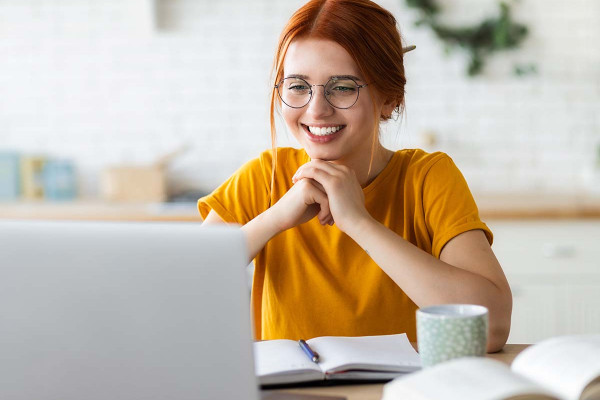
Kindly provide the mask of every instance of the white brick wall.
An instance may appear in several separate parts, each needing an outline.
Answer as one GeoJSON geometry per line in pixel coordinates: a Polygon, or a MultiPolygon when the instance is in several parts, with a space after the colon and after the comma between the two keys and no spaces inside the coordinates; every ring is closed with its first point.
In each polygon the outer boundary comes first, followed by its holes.
{"type": "MultiPolygon", "coordinates": [[[[105,165],[128,161],[147,163],[187,142],[193,148],[171,165],[170,175],[174,188],[212,189],[240,165],[270,145],[268,121],[269,74],[277,38],[288,17],[305,0],[0,0],[0,148],[75,159],[85,195],[94,195],[98,190],[98,174],[105,165]]],[[[460,166],[474,191],[498,192],[532,190],[559,192],[587,190],[581,173],[592,165],[600,134],[600,0],[522,0],[513,7],[516,19],[530,26],[530,35],[520,50],[496,57],[488,63],[485,75],[474,79],[465,78],[465,59],[458,53],[446,58],[442,46],[426,28],[414,28],[415,11],[406,9],[403,0],[383,0],[379,2],[397,16],[407,43],[419,46],[406,57],[407,85],[407,115],[400,122],[385,125],[385,142],[392,148],[419,146],[448,152],[460,166]],[[514,62],[536,62],[539,74],[518,78],[510,73],[514,62]],[[432,132],[438,139],[434,146],[425,146],[425,133],[432,132]]],[[[493,0],[443,0],[448,22],[476,22],[497,9],[493,0]]],[[[280,144],[294,144],[281,129],[280,144]]]]}

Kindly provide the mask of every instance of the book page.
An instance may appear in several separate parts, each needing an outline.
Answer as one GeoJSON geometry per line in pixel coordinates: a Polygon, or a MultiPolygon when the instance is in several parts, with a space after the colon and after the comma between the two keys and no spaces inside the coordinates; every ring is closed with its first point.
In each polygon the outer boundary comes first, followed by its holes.
{"type": "Polygon", "coordinates": [[[406,334],[389,335],[354,337],[320,337],[311,339],[306,342],[320,355],[319,364],[322,370],[328,372],[333,372],[351,369],[367,369],[381,371],[410,372],[420,368],[420,358],[408,340],[406,334]]]}
{"type": "Polygon", "coordinates": [[[280,339],[282,340],[273,340],[254,342],[255,366],[255,372],[258,377],[261,384],[272,384],[294,382],[298,382],[310,380],[322,380],[324,377],[322,372],[318,365],[312,362],[302,350],[297,342],[292,340],[280,339]],[[278,379],[277,376],[286,378],[278,379]]]}
{"type": "Polygon", "coordinates": [[[552,393],[529,380],[513,373],[509,367],[498,361],[484,358],[468,357],[453,360],[395,379],[384,386],[383,400],[413,399],[418,400],[435,400],[439,399],[450,400],[491,400],[515,398],[525,396],[529,399],[535,398],[546,399],[558,399],[552,393]]]}
{"type": "Polygon", "coordinates": [[[592,381],[600,376],[600,335],[576,335],[552,338],[541,342],[526,349],[516,357],[512,365],[513,370],[560,394],[567,400],[579,399],[584,388],[592,381]]]}

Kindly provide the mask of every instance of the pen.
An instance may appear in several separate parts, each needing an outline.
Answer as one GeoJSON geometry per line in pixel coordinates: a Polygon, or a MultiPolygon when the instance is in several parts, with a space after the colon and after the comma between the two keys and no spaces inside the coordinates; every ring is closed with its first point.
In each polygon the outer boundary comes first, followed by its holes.
{"type": "Polygon", "coordinates": [[[417,48],[416,47],[415,45],[409,45],[411,46],[407,46],[402,48],[402,52],[405,53],[409,52],[417,48]]]}
{"type": "Polygon", "coordinates": [[[303,340],[299,340],[299,344],[302,349],[313,362],[318,363],[319,359],[319,354],[311,349],[307,343],[303,340]]]}

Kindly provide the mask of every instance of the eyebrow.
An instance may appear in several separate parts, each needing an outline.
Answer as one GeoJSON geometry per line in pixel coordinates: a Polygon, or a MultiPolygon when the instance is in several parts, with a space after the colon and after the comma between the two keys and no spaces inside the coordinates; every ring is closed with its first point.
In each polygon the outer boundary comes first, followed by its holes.
{"type": "MultiPolygon", "coordinates": [[[[329,79],[351,79],[357,81],[362,81],[362,79],[353,75],[334,75],[329,77],[329,79]]],[[[291,74],[285,77],[286,78],[298,78],[306,80],[310,79],[307,75],[299,74],[291,74]]]]}

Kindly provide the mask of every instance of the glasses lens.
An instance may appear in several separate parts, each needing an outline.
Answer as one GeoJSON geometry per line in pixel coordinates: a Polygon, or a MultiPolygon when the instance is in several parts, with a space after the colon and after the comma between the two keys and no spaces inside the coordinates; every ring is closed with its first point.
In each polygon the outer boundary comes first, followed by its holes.
{"type": "Polygon", "coordinates": [[[311,87],[307,82],[300,78],[296,78],[290,77],[291,78],[286,78],[278,85],[277,89],[280,97],[283,102],[290,107],[299,108],[305,106],[310,101],[311,95],[311,87]]]}
{"type": "Polygon", "coordinates": [[[348,108],[355,104],[358,98],[359,90],[357,83],[350,79],[332,79],[325,85],[325,95],[327,99],[334,107],[343,108],[348,108]]]}

